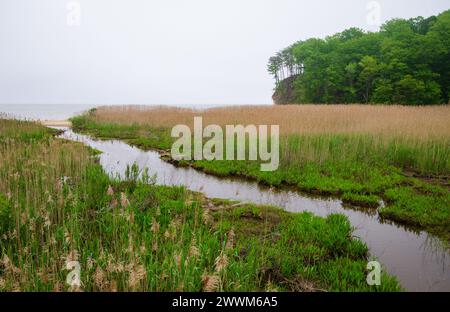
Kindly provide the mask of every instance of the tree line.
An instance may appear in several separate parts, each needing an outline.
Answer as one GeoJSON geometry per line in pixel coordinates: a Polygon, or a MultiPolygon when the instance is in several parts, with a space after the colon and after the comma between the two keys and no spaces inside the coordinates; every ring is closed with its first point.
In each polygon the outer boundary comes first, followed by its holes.
{"type": "Polygon", "coordinates": [[[412,105],[449,103],[450,89],[450,9],[438,15],[426,18],[420,17],[409,19],[393,19],[385,23],[378,32],[366,32],[357,28],[351,28],[323,39],[313,38],[303,41],[299,41],[279,52],[269,59],[268,70],[273,76],[276,82],[276,92],[281,92],[287,87],[284,82],[292,83],[293,94],[288,102],[295,103],[366,103],[407,104],[412,105]]]}

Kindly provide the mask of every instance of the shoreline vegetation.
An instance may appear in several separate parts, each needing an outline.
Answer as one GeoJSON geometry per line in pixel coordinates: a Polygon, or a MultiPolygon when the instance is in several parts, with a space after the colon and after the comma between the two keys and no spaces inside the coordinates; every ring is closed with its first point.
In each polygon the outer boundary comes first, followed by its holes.
{"type": "Polygon", "coordinates": [[[418,105],[437,104],[450,104],[450,9],[436,16],[420,17],[408,19],[392,19],[383,24],[378,32],[367,32],[354,27],[324,38],[313,38],[296,42],[270,58],[267,69],[275,81],[275,91],[273,98],[275,104],[324,103],[370,103],[418,105]]]}
{"type": "Polygon", "coordinates": [[[90,134],[98,138],[120,139],[143,149],[155,149],[160,151],[164,159],[180,166],[189,166],[219,176],[238,176],[254,180],[273,187],[292,186],[301,191],[312,194],[339,197],[346,203],[370,209],[376,209],[382,199],[386,206],[379,208],[380,216],[385,219],[395,221],[418,230],[425,230],[438,236],[448,243],[450,239],[450,142],[448,121],[450,117],[450,108],[446,106],[408,107],[400,106],[340,105],[293,105],[269,107],[231,107],[200,110],[178,108],[131,106],[101,107],[71,119],[74,130],[90,134]],[[174,139],[170,137],[170,127],[180,123],[192,126],[193,116],[202,116],[206,124],[279,124],[281,132],[280,145],[280,168],[275,172],[260,172],[258,161],[173,161],[168,152],[174,139]]]}
{"type": "Polygon", "coordinates": [[[0,263],[0,291],[256,291],[402,291],[395,277],[382,273],[381,286],[368,286],[366,282],[368,255],[367,245],[351,235],[353,230],[344,215],[332,215],[322,219],[309,213],[291,214],[277,208],[210,199],[181,187],[165,187],[155,185],[144,169],[142,176],[136,165],[128,168],[126,178],[120,181],[109,177],[101,168],[95,151],[81,144],[56,138],[57,131],[32,122],[0,119],[0,263]],[[81,287],[70,287],[66,283],[71,261],[78,261],[81,269],[81,287]]]}

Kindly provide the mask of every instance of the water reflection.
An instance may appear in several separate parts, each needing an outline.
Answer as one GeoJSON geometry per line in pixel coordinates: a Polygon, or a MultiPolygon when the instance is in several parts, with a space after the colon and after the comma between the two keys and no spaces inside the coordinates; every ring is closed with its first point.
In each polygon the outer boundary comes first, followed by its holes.
{"type": "Polygon", "coordinates": [[[190,168],[178,168],[161,160],[158,153],[150,151],[146,152],[122,142],[114,140],[102,141],[93,139],[87,136],[76,134],[69,129],[60,137],[82,142],[103,152],[100,156],[100,162],[106,172],[115,176],[124,176],[127,165],[136,162],[140,168],[148,167],[150,174],[156,174],[157,183],[163,185],[182,185],[194,191],[200,191],[209,197],[243,201],[278,206],[292,212],[310,211],[319,216],[326,216],[333,213],[338,213],[346,215],[355,229],[354,235],[361,238],[368,246],[371,254],[379,259],[390,273],[398,277],[403,287],[410,291],[450,291],[450,253],[438,239],[424,232],[417,232],[395,224],[391,222],[382,222],[376,210],[364,210],[350,209],[339,200],[331,198],[327,199],[307,196],[291,189],[279,190],[261,186],[254,182],[231,178],[220,178],[209,175],[190,168]]]}

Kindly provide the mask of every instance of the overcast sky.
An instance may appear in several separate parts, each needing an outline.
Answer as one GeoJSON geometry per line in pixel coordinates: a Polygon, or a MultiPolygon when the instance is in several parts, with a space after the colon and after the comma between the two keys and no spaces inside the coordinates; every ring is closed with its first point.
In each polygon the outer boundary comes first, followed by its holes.
{"type": "MultiPolygon", "coordinates": [[[[30,103],[51,104],[176,104],[270,104],[274,83],[266,69],[267,59],[279,50],[298,40],[326,36],[353,26],[375,31],[378,27],[372,23],[375,10],[366,0],[192,0],[0,0],[0,104],[30,103]],[[81,9],[81,18],[77,19],[77,2],[81,9]]],[[[397,16],[405,18],[434,15],[450,8],[450,0],[379,0],[381,22],[397,16]]]]}

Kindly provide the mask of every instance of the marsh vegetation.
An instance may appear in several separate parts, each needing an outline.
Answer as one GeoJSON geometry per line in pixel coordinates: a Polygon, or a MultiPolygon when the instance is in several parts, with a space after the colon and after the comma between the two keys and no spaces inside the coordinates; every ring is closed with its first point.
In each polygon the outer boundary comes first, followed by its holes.
{"type": "Polygon", "coordinates": [[[201,110],[128,106],[120,107],[101,107],[86,114],[72,119],[75,129],[88,132],[99,137],[121,139],[145,149],[169,150],[173,141],[170,135],[170,128],[177,124],[192,125],[194,116],[202,116],[205,124],[280,124],[280,168],[274,172],[261,172],[259,161],[204,161],[178,162],[178,165],[188,165],[212,174],[227,176],[244,176],[272,186],[290,185],[309,193],[338,196],[347,202],[365,207],[376,207],[382,199],[387,205],[380,210],[380,216],[434,233],[448,241],[450,233],[450,194],[448,181],[450,173],[450,145],[449,128],[450,110],[448,106],[428,106],[416,107],[394,106],[341,105],[321,106],[310,105],[302,106],[293,105],[269,107],[232,107],[201,110]]]}
{"type": "Polygon", "coordinates": [[[320,291],[396,291],[400,289],[396,279],[383,273],[381,287],[371,287],[366,284],[367,245],[352,236],[352,228],[345,216],[337,215],[321,218],[308,213],[290,214],[275,207],[257,206],[210,199],[181,187],[157,186],[143,168],[129,166],[125,178],[120,180],[109,177],[97,162],[96,152],[81,144],[55,138],[55,131],[34,123],[0,119],[0,254],[0,291],[60,291],[73,290],[96,291],[247,291],[255,290],[320,291]],[[81,270],[81,287],[72,287],[66,284],[67,264],[72,261],[79,261],[81,270]]]}

